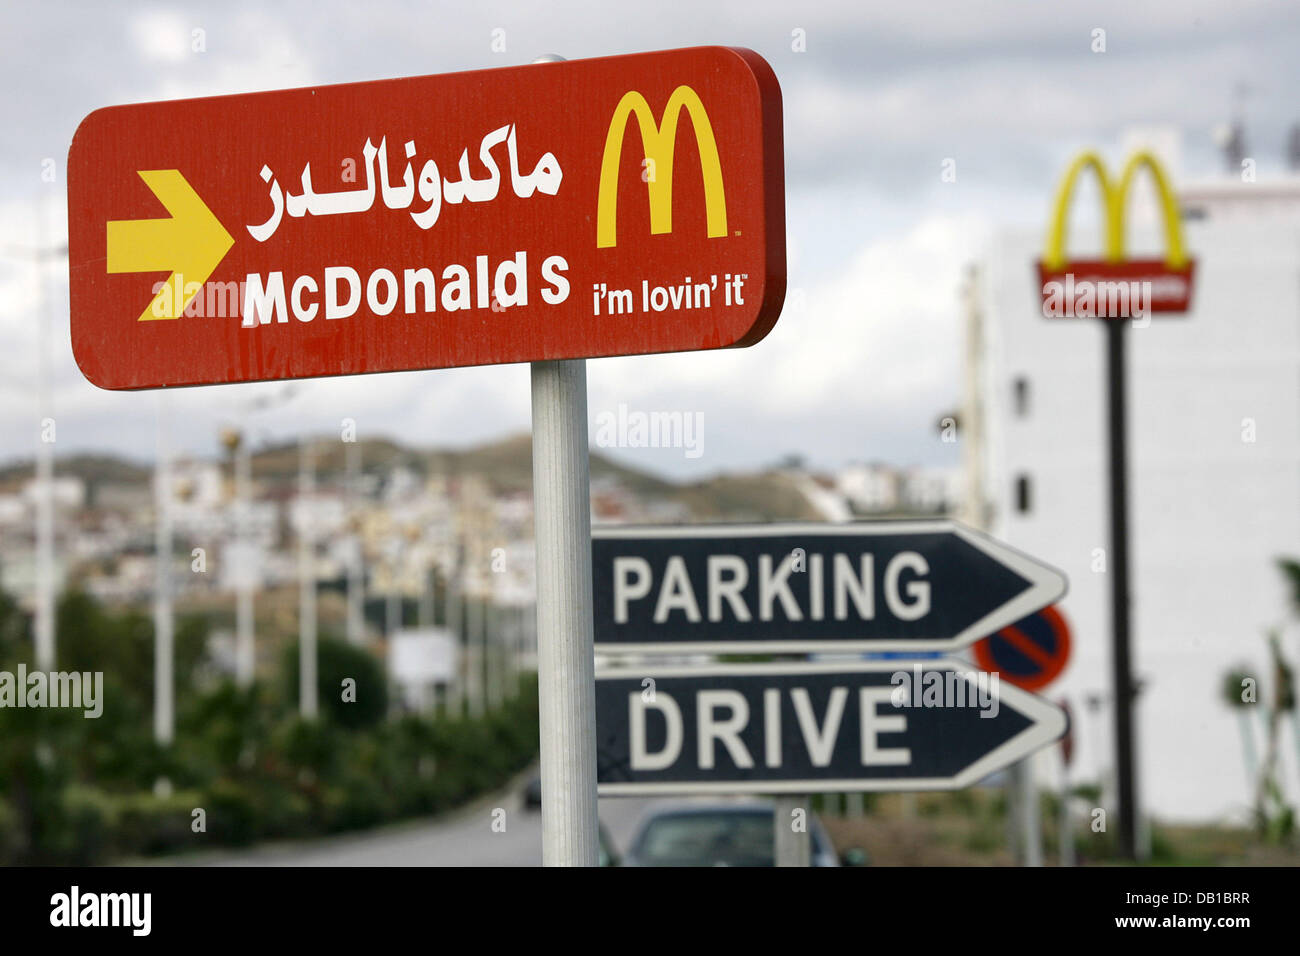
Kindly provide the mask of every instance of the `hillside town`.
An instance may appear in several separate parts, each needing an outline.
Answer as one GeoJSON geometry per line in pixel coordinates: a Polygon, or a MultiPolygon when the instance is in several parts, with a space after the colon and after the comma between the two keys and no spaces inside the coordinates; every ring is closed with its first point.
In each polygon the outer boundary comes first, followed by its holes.
{"type": "MultiPolygon", "coordinates": [[[[305,532],[311,540],[310,573],[320,588],[346,590],[349,573],[360,573],[368,599],[396,600],[416,612],[432,581],[456,581],[460,591],[507,606],[528,606],[534,595],[533,517],[528,480],[530,445],[527,435],[456,454],[423,453],[384,442],[317,439],[307,443],[314,473],[309,490],[300,486],[300,448],[270,446],[249,452],[251,477],[246,499],[238,493],[239,439],[230,431],[224,458],[183,457],[171,462],[168,501],[175,538],[173,577],[178,606],[209,607],[248,580],[257,593],[297,587],[299,579],[298,537],[305,532]]],[[[705,520],[845,520],[866,516],[943,515],[955,510],[960,487],[957,470],[862,463],[823,473],[793,457],[757,474],[723,476],[692,484],[676,484],[592,454],[592,518],[594,523],[676,524],[705,520]]],[[[59,590],[76,587],[107,603],[146,603],[154,592],[156,471],[148,465],[105,457],[79,456],[56,461],[53,482],[56,581],[59,590]]],[[[30,463],[16,463],[0,471],[0,587],[28,608],[33,600],[38,487],[30,463]]],[[[367,623],[372,638],[404,619],[400,609],[396,622],[385,616],[367,623]]]]}

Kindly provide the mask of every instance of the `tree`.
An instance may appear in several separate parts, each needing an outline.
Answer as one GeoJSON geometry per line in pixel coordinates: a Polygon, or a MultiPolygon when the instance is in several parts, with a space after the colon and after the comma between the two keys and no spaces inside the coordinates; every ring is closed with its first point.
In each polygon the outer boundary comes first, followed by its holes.
{"type": "MultiPolygon", "coordinates": [[[[317,643],[317,690],[322,716],[335,725],[350,729],[359,729],[375,726],[385,719],[388,707],[386,679],[382,663],[371,653],[331,637],[322,637],[317,643]],[[354,682],[345,687],[345,681],[354,682]]],[[[282,668],[286,697],[295,709],[299,704],[299,649],[297,641],[286,647],[282,668]]]]}

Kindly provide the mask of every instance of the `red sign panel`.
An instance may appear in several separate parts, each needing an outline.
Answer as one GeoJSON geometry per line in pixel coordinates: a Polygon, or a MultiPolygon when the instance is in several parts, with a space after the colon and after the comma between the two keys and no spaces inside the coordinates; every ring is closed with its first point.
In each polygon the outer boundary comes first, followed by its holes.
{"type": "Polygon", "coordinates": [[[1173,314],[1187,312],[1190,307],[1196,261],[1190,260],[1180,267],[1172,267],[1162,260],[1129,260],[1117,263],[1097,260],[1076,260],[1061,268],[1050,268],[1040,261],[1038,265],[1038,275],[1043,295],[1044,315],[1050,318],[1091,317],[1113,319],[1139,318],[1152,313],[1173,314]]]}
{"type": "Polygon", "coordinates": [[[786,288],[781,93],[769,64],[749,50],[711,47],[387,81],[107,108],[88,115],[75,134],[68,160],[72,346],[86,378],[104,388],[133,389],[749,346],[771,330],[786,288]]]}

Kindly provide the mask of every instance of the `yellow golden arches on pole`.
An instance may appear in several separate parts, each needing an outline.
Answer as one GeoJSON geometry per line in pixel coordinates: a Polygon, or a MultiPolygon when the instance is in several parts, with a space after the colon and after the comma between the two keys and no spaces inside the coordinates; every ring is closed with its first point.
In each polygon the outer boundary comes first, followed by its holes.
{"type": "Polygon", "coordinates": [[[727,214],[720,160],[711,121],[698,95],[690,86],[680,85],[670,95],[660,122],[656,123],[651,108],[642,94],[631,90],[621,98],[610,121],[600,169],[597,212],[597,248],[616,246],[618,174],[628,116],[636,116],[645,152],[651,233],[658,235],[672,232],[672,199],[675,144],[678,121],[682,110],[686,111],[695,131],[703,179],[708,237],[715,238],[727,235],[727,214]]]}
{"type": "Polygon", "coordinates": [[[1122,174],[1111,214],[1116,219],[1121,245],[1123,241],[1122,218],[1132,180],[1139,168],[1144,167],[1150,172],[1160,201],[1165,226],[1167,243],[1166,262],[1171,269],[1183,268],[1187,260],[1183,240],[1180,214],[1175,197],[1162,167],[1149,151],[1141,151],[1130,157],[1122,174]]]}
{"type": "Polygon", "coordinates": [[[1077,157],[1069,167],[1058,189],[1043,262],[1047,269],[1063,269],[1066,264],[1065,243],[1071,199],[1079,177],[1086,170],[1092,170],[1097,177],[1102,195],[1105,236],[1104,248],[1107,261],[1115,263],[1124,261],[1124,217],[1128,194],[1135,176],[1142,167],[1150,172],[1159,198],[1164,220],[1167,243],[1166,263],[1170,268],[1179,269],[1187,264],[1179,211],[1175,197],[1163,169],[1152,153],[1140,150],[1127,161],[1118,183],[1112,182],[1099,155],[1091,150],[1077,157]]]}
{"type": "Polygon", "coordinates": [[[1065,240],[1068,223],[1070,202],[1077,182],[1082,172],[1090,168],[1097,176],[1103,203],[1103,218],[1105,225],[1105,247],[1107,258],[1115,262],[1120,258],[1122,247],[1122,232],[1117,229],[1116,217],[1111,214],[1112,198],[1114,194],[1105,165],[1097,153],[1089,151],[1080,155],[1072,162],[1059,186],[1044,255],[1044,265],[1050,269],[1059,269],[1065,266],[1065,240]]]}

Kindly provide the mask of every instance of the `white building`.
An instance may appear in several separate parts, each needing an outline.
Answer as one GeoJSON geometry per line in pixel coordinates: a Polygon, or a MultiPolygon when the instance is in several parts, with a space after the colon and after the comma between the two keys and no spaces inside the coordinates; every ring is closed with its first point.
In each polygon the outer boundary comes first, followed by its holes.
{"type": "Polygon", "coordinates": [[[911,513],[922,514],[946,513],[960,507],[963,488],[962,474],[959,470],[945,467],[914,467],[904,471],[901,476],[901,497],[904,508],[911,513]]]}
{"type": "Polygon", "coordinates": [[[26,498],[18,494],[0,494],[0,527],[9,527],[23,525],[29,522],[31,510],[26,498]]]}
{"type": "MultiPolygon", "coordinates": [[[[1130,547],[1134,676],[1143,687],[1136,704],[1138,788],[1143,811],[1164,819],[1244,818],[1253,796],[1246,780],[1238,722],[1221,700],[1224,673],[1243,663],[1269,694],[1264,631],[1288,619],[1288,600],[1275,559],[1300,555],[1300,180],[1252,183],[1227,181],[1180,191],[1186,243],[1197,264],[1192,311],[1128,329],[1130,547]]],[[[968,449],[969,483],[985,504],[968,503],[967,520],[986,521],[992,534],[1066,571],[1071,588],[1061,607],[1074,629],[1074,660],[1063,678],[1044,692],[1051,699],[1069,698],[1077,724],[1074,780],[1095,779],[1113,768],[1110,656],[1110,583],[1101,563],[1109,546],[1104,335],[1097,319],[1044,319],[1034,263],[1042,254],[1049,203],[1045,195],[1043,229],[1001,236],[973,273],[968,325],[971,348],[964,439],[980,446],[968,449]],[[1087,696],[1101,694],[1107,701],[1096,714],[1084,706],[1087,696]]],[[[1141,180],[1129,219],[1129,249],[1163,252],[1163,233],[1138,205],[1148,185],[1141,180]]],[[[1284,785],[1293,800],[1297,793],[1296,750],[1284,737],[1281,748],[1284,785]]],[[[1070,248],[1082,259],[1100,248],[1096,229],[1072,229],[1070,248]]],[[[1091,188],[1078,190],[1076,217],[1081,225],[1098,218],[1091,188]]],[[[1294,662],[1300,647],[1292,635],[1284,648],[1294,662]]],[[[1043,757],[1037,766],[1055,773],[1056,760],[1043,757]]],[[[1263,750],[1262,723],[1256,725],[1256,748],[1263,750]]]]}
{"type": "Polygon", "coordinates": [[[876,463],[853,463],[842,468],[836,477],[837,488],[858,513],[886,512],[896,510],[900,503],[900,481],[897,469],[892,466],[876,463]]]}
{"type": "MultiPolygon", "coordinates": [[[[84,508],[86,501],[86,491],[84,482],[79,477],[68,475],[55,475],[51,481],[51,498],[56,508],[74,510],[84,508]]],[[[23,499],[34,509],[39,501],[39,487],[36,479],[31,479],[22,486],[23,499]]]]}
{"type": "Polygon", "coordinates": [[[389,674],[398,691],[402,703],[410,710],[422,713],[431,712],[435,704],[436,688],[458,680],[461,648],[457,636],[445,628],[430,628],[397,630],[389,638],[387,644],[387,657],[389,674]]]}
{"type": "Polygon", "coordinates": [[[183,456],[172,463],[171,474],[173,497],[176,501],[211,511],[219,508],[225,500],[226,493],[221,466],[217,463],[183,456]]]}
{"type": "Polygon", "coordinates": [[[843,522],[853,519],[853,511],[847,499],[841,494],[833,481],[804,472],[790,471],[787,476],[808,503],[817,513],[821,520],[832,522],[843,522]]]}

